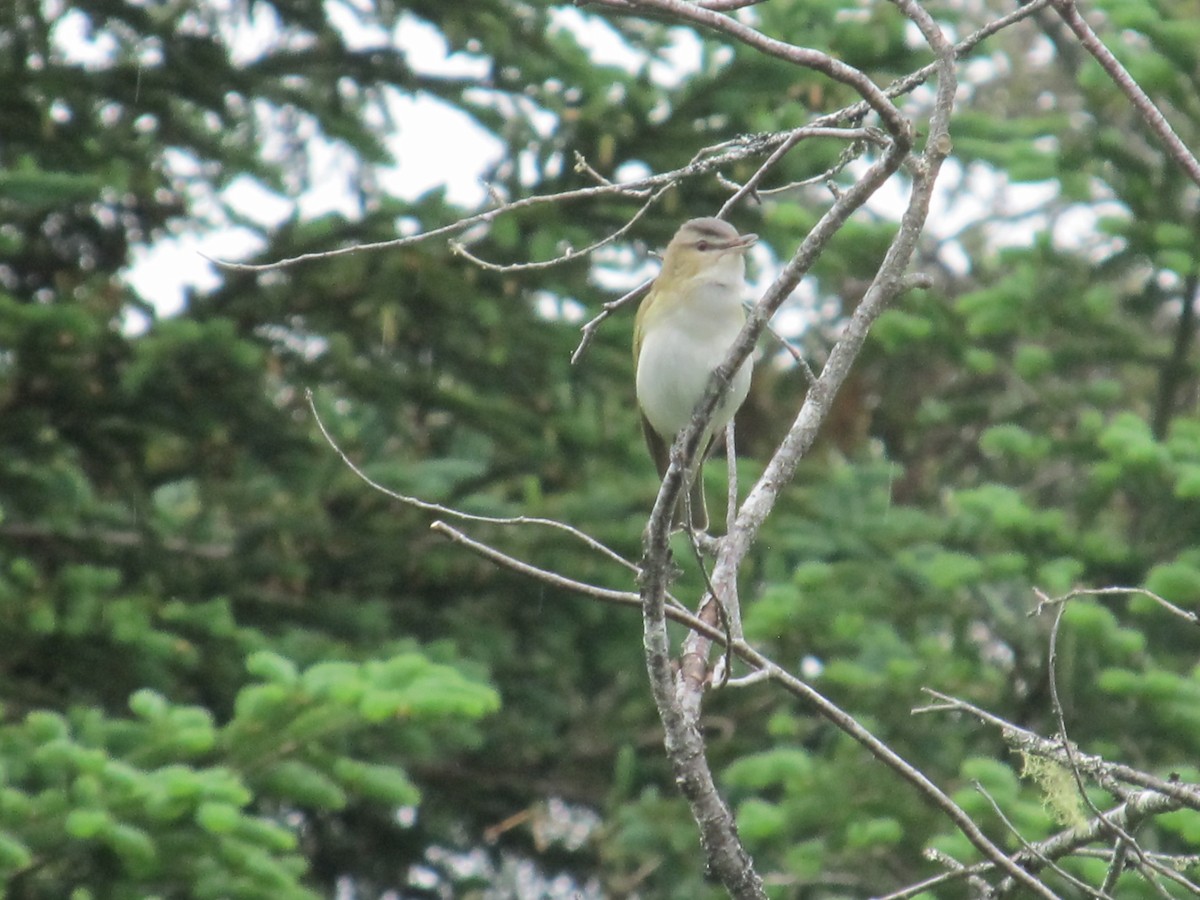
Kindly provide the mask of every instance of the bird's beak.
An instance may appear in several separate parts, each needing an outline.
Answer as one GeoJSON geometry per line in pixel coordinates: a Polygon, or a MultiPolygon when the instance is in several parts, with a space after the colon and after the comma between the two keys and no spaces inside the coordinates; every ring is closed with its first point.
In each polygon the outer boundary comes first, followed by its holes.
{"type": "Polygon", "coordinates": [[[752,246],[757,242],[758,238],[757,234],[748,234],[740,236],[729,243],[728,249],[745,250],[752,246]]]}

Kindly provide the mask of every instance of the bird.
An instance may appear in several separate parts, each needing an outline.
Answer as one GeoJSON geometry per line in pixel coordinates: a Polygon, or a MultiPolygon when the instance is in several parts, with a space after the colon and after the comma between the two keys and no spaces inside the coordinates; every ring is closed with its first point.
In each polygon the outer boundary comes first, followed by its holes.
{"type": "MultiPolygon", "coordinates": [[[[661,478],[669,465],[669,448],[680,431],[686,427],[708,384],[712,372],[725,358],[746,321],[741,298],[746,290],[744,252],[758,240],[756,234],[740,234],[731,224],[716,218],[696,218],[681,224],[665,250],[661,270],[637,310],[633,342],[637,400],[645,441],[661,478]]],[[[684,484],[691,498],[685,502],[692,530],[707,531],[708,519],[699,469],[717,434],[721,433],[747,397],[753,364],[748,357],[736,372],[710,421],[701,443],[703,450],[684,484]]],[[[677,510],[672,525],[682,525],[685,511],[677,510]]]]}

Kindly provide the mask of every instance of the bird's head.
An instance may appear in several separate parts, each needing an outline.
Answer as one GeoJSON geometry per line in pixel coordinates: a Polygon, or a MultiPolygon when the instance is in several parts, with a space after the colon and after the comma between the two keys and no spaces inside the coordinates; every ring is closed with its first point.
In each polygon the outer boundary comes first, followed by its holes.
{"type": "Polygon", "coordinates": [[[741,235],[730,223],[714,218],[698,218],[687,221],[679,228],[666,249],[660,279],[682,282],[710,271],[718,271],[733,264],[741,271],[741,255],[758,240],[756,234],[741,235]]]}

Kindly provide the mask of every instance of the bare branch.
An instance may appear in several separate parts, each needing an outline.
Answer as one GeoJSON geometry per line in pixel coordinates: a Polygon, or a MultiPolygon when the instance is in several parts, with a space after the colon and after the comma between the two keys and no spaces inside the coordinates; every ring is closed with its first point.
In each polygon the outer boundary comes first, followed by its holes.
{"type": "MultiPolygon", "coordinates": [[[[876,898],[874,900],[905,900],[926,893],[932,888],[967,878],[973,873],[965,867],[959,866],[951,870],[910,885],[898,890],[876,898]]],[[[990,864],[986,863],[973,867],[981,873],[990,870],[990,864]]]]}
{"type": "Polygon", "coordinates": [[[574,169],[575,172],[586,174],[594,180],[597,184],[606,185],[610,185],[614,182],[604,176],[592,167],[583,154],[576,150],[574,153],[575,162],[574,169]]]}
{"type": "MultiPolygon", "coordinates": [[[[201,253],[201,257],[221,268],[233,271],[266,271],[283,268],[309,261],[328,259],[363,252],[392,249],[462,232],[475,225],[490,222],[508,213],[535,206],[570,202],[608,196],[624,196],[643,198],[655,188],[716,170],[724,165],[771,151],[790,136],[794,130],[780,133],[740,137],[714,145],[699,152],[688,165],[676,170],[625,183],[614,183],[588,168],[583,169],[597,181],[597,185],[546,195],[538,195],[509,202],[418,234],[304,254],[268,263],[242,263],[219,259],[201,253]]],[[[970,35],[954,47],[956,57],[964,56],[986,38],[1050,5],[1051,0],[1033,0],[1013,12],[992,22],[970,35]]],[[[861,119],[873,106],[861,101],[841,110],[820,117],[804,127],[810,130],[861,119]]],[[[888,98],[908,93],[929,79],[937,71],[935,62],[893,82],[881,92],[888,98]]],[[[739,0],[709,0],[708,7],[713,10],[745,5],[739,0]]],[[[494,200],[499,199],[495,191],[489,191],[494,200]]]]}
{"type": "Polygon", "coordinates": [[[598,249],[612,243],[625,235],[667,191],[674,187],[674,183],[668,183],[654,192],[628,221],[615,231],[603,238],[579,250],[571,249],[559,256],[548,260],[516,263],[503,265],[489,262],[474,255],[460,242],[450,241],[450,249],[456,254],[486,270],[510,273],[548,269],[589,255],[598,249]]]}
{"type": "MultiPolygon", "coordinates": [[[[982,41],[1004,29],[1032,16],[1051,4],[1052,0],[1032,0],[1011,13],[997,19],[974,32],[953,47],[956,60],[966,56],[982,41]]],[[[896,97],[908,93],[927,81],[937,72],[940,61],[927,65],[890,83],[883,91],[887,97],[896,97]]],[[[871,108],[864,100],[813,120],[809,126],[820,125],[859,122],[871,108]]]]}
{"type": "MultiPolygon", "coordinates": [[[[732,646],[732,651],[754,669],[751,675],[729,682],[739,686],[772,680],[800,699],[813,706],[825,717],[918,788],[919,792],[949,816],[975,846],[993,861],[974,867],[970,872],[985,872],[994,865],[1018,878],[1040,896],[1052,898],[1056,896],[1038,882],[1029,883],[1030,876],[986,837],[963,810],[921,773],[860,724],[849,714],[804,682],[793,676],[743,641],[737,639],[732,646]]],[[[475,540],[442,521],[435,521],[430,528],[497,565],[554,587],[604,602],[630,607],[643,605],[640,596],[633,593],[600,588],[533,566],[475,540]]],[[[723,642],[725,636],[721,630],[677,607],[667,607],[664,615],[717,643],[723,642]]],[[[909,890],[889,895],[896,900],[947,880],[947,876],[939,876],[909,890]]],[[[1060,844],[1035,844],[1036,856],[1052,856],[1060,844]]],[[[1087,833],[1076,830],[1077,837],[1087,833]]]]}
{"type": "Polygon", "coordinates": [[[606,319],[618,310],[642,297],[649,289],[654,280],[648,280],[616,300],[604,303],[601,312],[581,328],[582,333],[580,342],[573,352],[570,361],[573,366],[577,363],[590,344],[594,340],[595,334],[606,319]]]}
{"type": "Polygon", "coordinates": [[[772,680],[789,692],[816,708],[820,714],[869,751],[917,789],[918,793],[934,806],[942,811],[980,852],[1002,870],[1013,876],[1036,895],[1046,898],[1056,898],[1053,893],[1011,859],[985,835],[968,814],[919,770],[908,762],[846,712],[807,684],[750,647],[743,645],[736,647],[738,655],[756,668],[768,671],[772,680]]]}
{"type": "MultiPolygon", "coordinates": [[[[1123,830],[1131,829],[1147,818],[1177,809],[1179,805],[1170,798],[1151,792],[1142,792],[1132,796],[1129,800],[1075,828],[1071,828],[1033,846],[1037,857],[1024,860],[1025,852],[1018,853],[1017,857],[1034,872],[1041,868],[1040,857],[1058,859],[1089,843],[1108,838],[1114,827],[1123,830]]],[[[1015,886],[1006,880],[997,887],[1001,897],[1011,893],[1015,886]]]]}
{"type": "MultiPolygon", "coordinates": [[[[737,461],[736,450],[736,431],[732,418],[725,428],[725,445],[727,476],[726,532],[732,529],[736,518],[738,495],[737,461]]],[[[736,638],[742,638],[740,613],[737,617],[737,626],[733,633],[736,638]]]]}
{"type": "Polygon", "coordinates": [[[770,673],[764,670],[759,669],[738,678],[727,678],[724,685],[731,688],[740,687],[747,687],[768,681],[770,680],[770,673]]]}
{"type": "Polygon", "coordinates": [[[370,487],[391,498],[412,507],[438,515],[455,518],[460,520],[497,525],[532,525],[560,530],[579,540],[591,549],[635,573],[640,572],[636,565],[591,536],[565,523],[550,519],[523,516],[515,517],[496,517],[475,515],[397,492],[373,480],[354,463],[329,432],[316,408],[312,390],[306,390],[306,399],[322,436],[351,472],[370,487]]]}
{"type": "MultiPolygon", "coordinates": [[[[1193,897],[1200,897],[1200,886],[1181,874],[1174,861],[1165,865],[1153,857],[1157,855],[1143,852],[1143,857],[1138,866],[1150,869],[1165,878],[1174,881],[1188,891],[1193,897]]],[[[1195,865],[1194,861],[1191,865],[1195,865]]]]}
{"type": "Polygon", "coordinates": [[[1081,45],[1092,55],[1114,83],[1125,95],[1153,133],[1159,138],[1168,154],[1194,183],[1200,186],[1200,163],[1178,136],[1163,114],[1080,14],[1075,0],[1051,0],[1051,5],[1079,40],[1081,45]]]}
{"type": "Polygon", "coordinates": [[[590,585],[526,563],[471,538],[441,520],[436,520],[430,526],[430,530],[446,537],[487,559],[510,570],[535,579],[551,586],[582,594],[605,602],[629,605],[640,605],[640,599],[636,593],[608,589],[590,585]]]}
{"type": "MultiPolygon", "coordinates": [[[[1079,795],[1083,802],[1097,819],[1105,821],[1104,813],[1093,803],[1087,793],[1083,775],[1076,761],[1075,750],[1068,734],[1063,706],[1058,692],[1057,679],[1057,640],[1065,605],[1059,605],[1049,636],[1049,649],[1047,667],[1052,710],[1055,717],[1060,742],[1079,795]]],[[[1131,848],[1138,852],[1136,844],[1131,836],[1127,834],[1118,826],[1112,824],[1111,832],[1131,848]]]]}
{"type": "MultiPolygon", "coordinates": [[[[1181,806],[1200,811],[1200,786],[1160,778],[1118,763],[1109,762],[1098,756],[1080,752],[1076,749],[1073,755],[1080,770],[1107,790],[1118,794],[1122,793],[1118,783],[1123,782],[1159,793],[1176,801],[1181,806]]],[[[999,729],[1006,743],[1015,750],[1053,760],[1064,765],[1068,763],[1067,755],[1060,744],[1005,720],[964,700],[925,687],[924,692],[940,702],[913,709],[913,714],[953,711],[966,712],[984,723],[999,729]]]]}
{"type": "MultiPolygon", "coordinates": [[[[868,142],[881,147],[886,146],[882,133],[875,129],[866,128],[848,129],[804,126],[793,130],[789,136],[776,148],[745,183],[736,189],[733,195],[725,201],[717,215],[718,218],[725,218],[736,204],[746,196],[757,196],[759,185],[768,173],[796,146],[804,140],[811,137],[835,137],[849,139],[856,142],[868,142]]],[[[846,155],[845,161],[839,160],[838,165],[819,176],[821,180],[828,178],[849,161],[850,156],[846,155]]]]}
{"type": "MultiPolygon", "coordinates": [[[[746,498],[713,576],[719,586],[725,574],[722,567],[735,572],[782,489],[791,479],[799,461],[810,448],[840,386],[848,374],[866,338],[870,325],[905,287],[904,274],[924,224],[936,176],[952,145],[947,132],[955,92],[954,49],[916,3],[897,3],[920,27],[938,55],[938,87],[926,148],[915,168],[909,204],[901,220],[901,227],[863,300],[847,323],[842,336],[833,349],[816,383],[811,387],[792,426],[758,482],[746,498]]],[[[870,183],[866,176],[839,199],[808,236],[780,277],[763,297],[732,353],[734,372],[751,337],[757,339],[760,319],[769,318],[782,300],[776,290],[784,286],[788,294],[811,263],[805,252],[819,253],[824,244],[822,227],[839,228],[834,213],[859,200],[858,192],[870,183]]],[[[886,165],[877,174],[883,179],[903,160],[894,146],[884,158],[886,165]]],[[[726,378],[724,366],[716,372],[726,378]]]]}
{"type": "MultiPolygon", "coordinates": [[[[756,307],[726,360],[718,367],[693,419],[672,447],[670,463],[648,525],[641,583],[647,663],[655,698],[667,733],[666,744],[682,787],[704,835],[709,858],[734,896],[762,896],[762,889],[735,835],[729,833],[729,815],[713,786],[695,725],[700,695],[694,678],[673,689],[662,599],[669,574],[667,566],[669,516],[703,432],[723,390],[752,349],[763,327],[841,225],[903,162],[908,152],[909,125],[888,124],[894,139],[878,162],[831,206],[756,307]]],[[[722,543],[713,580],[719,595],[735,590],[738,566],[782,486],[790,477],[863,343],[870,324],[903,286],[903,275],[927,215],[930,196],[941,163],[950,150],[948,127],[955,89],[954,51],[930,17],[915,2],[897,3],[918,26],[938,56],[938,90],[926,149],[916,165],[909,206],[877,276],[808,396],[795,425],[743,505],[734,528],[722,543]]],[[[891,766],[947,814],[981,852],[1037,896],[1055,897],[1041,882],[1011,861],[946,794],[849,716],[826,702],[821,711],[891,766]]],[[[748,36],[721,16],[723,29],[755,46],[796,61],[806,58],[802,50],[789,54],[777,47],[768,48],[761,35],[748,36]]],[[[778,680],[802,695],[816,692],[762,659],[759,667],[770,667],[778,680]]],[[[689,653],[700,653],[702,640],[694,632],[687,640],[689,653]]],[[[677,0],[656,0],[648,4],[661,9],[676,9],[677,0]]]]}
{"type": "Polygon", "coordinates": [[[715,11],[731,11],[752,6],[765,1],[766,0],[697,0],[696,5],[715,11]]]}
{"type": "Polygon", "coordinates": [[[237,271],[268,271],[316,260],[325,260],[356,253],[397,248],[423,242],[434,238],[461,232],[474,225],[489,222],[504,214],[526,208],[548,204],[568,202],[600,196],[622,195],[642,197],[648,188],[655,186],[649,183],[652,179],[643,179],[633,183],[587,187],[552,195],[538,195],[510,202],[458,220],[443,226],[420,233],[382,241],[356,244],[330,250],[308,253],[268,263],[254,264],[220,260],[201,254],[206,259],[222,268],[237,271]]]}
{"type": "MultiPolygon", "coordinates": [[[[607,589],[568,578],[551,571],[534,566],[472,538],[442,521],[438,520],[431,524],[430,530],[447,538],[502,568],[542,582],[550,586],[588,597],[606,603],[635,608],[641,608],[641,598],[637,593],[607,589]]],[[[678,606],[671,605],[666,608],[666,617],[704,634],[714,641],[723,642],[726,636],[721,630],[710,625],[678,606]]]]}
{"type": "MultiPolygon", "coordinates": [[[[810,387],[816,382],[817,377],[808,362],[799,350],[792,343],[777,332],[769,322],[764,327],[763,331],[776,341],[791,357],[797,366],[806,383],[810,387]]],[[[733,529],[732,521],[727,527],[727,532],[733,529]]]]}
{"type": "MultiPolygon", "coordinates": [[[[665,571],[657,569],[651,576],[643,575],[640,585],[643,609],[645,655],[653,694],[664,729],[664,742],[667,753],[675,768],[677,784],[690,805],[700,830],[705,853],[710,865],[734,897],[765,900],[766,894],[761,879],[736,834],[731,813],[718,793],[705,757],[704,741],[695,719],[689,717],[674,695],[674,672],[664,618],[665,571]]],[[[707,607],[709,614],[715,614],[715,604],[707,607]]],[[[660,491],[656,513],[664,496],[660,491]]]]}
{"type": "Polygon", "coordinates": [[[1100,900],[1113,900],[1106,892],[1097,890],[1064,870],[1036,846],[1027,841],[1001,808],[997,802],[978,780],[974,780],[971,785],[988,801],[996,815],[1022,845],[1024,855],[1040,866],[1048,867],[1057,874],[1090,896],[1096,897],[1100,900]]]}
{"type": "MultiPolygon", "coordinates": [[[[821,220],[768,293],[775,307],[764,309],[768,298],[760,302],[727,360],[716,370],[705,396],[688,427],[677,438],[646,530],[643,572],[639,585],[643,599],[644,643],[652,690],[664,726],[666,750],[676,766],[677,779],[700,827],[706,854],[728,889],[737,897],[765,897],[760,879],[735,834],[731,814],[719,796],[705,759],[703,741],[697,726],[698,695],[685,701],[676,695],[675,680],[664,616],[664,599],[671,574],[669,543],[670,522],[685,476],[698,451],[702,433],[713,413],[719,396],[751,350],[759,332],[823,247],[854,209],[861,205],[901,162],[902,154],[893,146],[883,160],[870,168],[868,175],[841,197],[821,220]]],[[[719,593],[736,579],[736,568],[728,568],[712,580],[719,593]]],[[[686,652],[694,658],[706,649],[690,641],[686,652]]]]}
{"type": "Polygon", "coordinates": [[[790,130],[786,132],[743,136],[719,143],[700,152],[686,165],[670,172],[655,174],[629,182],[599,184],[552,194],[536,195],[509,202],[427,231],[382,241],[356,244],[324,251],[303,254],[269,263],[256,264],[231,262],[201,255],[219,267],[236,271],[270,271],[309,261],[330,259],[357,253],[398,248],[461,232],[475,225],[489,222],[511,212],[546,205],[553,205],[605,197],[621,196],[644,200],[654,190],[711,172],[731,163],[768,153],[790,134],[790,130]]]}
{"type": "MultiPolygon", "coordinates": [[[[846,168],[851,161],[860,157],[867,141],[859,139],[848,145],[836,162],[824,171],[808,178],[769,188],[760,188],[761,180],[784,154],[776,149],[771,158],[760,167],[746,184],[740,185],[720,173],[716,175],[718,182],[734,192],[734,196],[723,205],[719,215],[724,216],[736,200],[745,194],[756,200],[769,196],[774,196],[818,184],[825,183],[836,196],[837,191],[831,180],[846,168]]],[[[849,134],[859,130],[872,135],[872,144],[884,133],[876,129],[828,129],[832,131],[849,134]]]]}
{"type": "MultiPolygon", "coordinates": [[[[1097,817],[1080,826],[1064,830],[1044,840],[1028,845],[1012,857],[1013,861],[1036,872],[1045,865],[1046,861],[1060,859],[1070,854],[1089,855],[1085,845],[1106,838],[1108,826],[1097,817]]],[[[1146,819],[1179,808],[1171,799],[1150,791],[1134,794],[1126,802],[1105,812],[1104,819],[1131,830],[1146,819]]],[[[936,854],[940,861],[951,866],[952,870],[924,880],[878,898],[876,900],[905,900],[927,892],[931,889],[955,881],[996,871],[993,862],[982,862],[966,866],[945,859],[944,855],[936,854]]],[[[1012,892],[1016,885],[1007,878],[993,893],[1003,896],[1012,892]]],[[[1172,869],[1155,859],[1156,854],[1146,854],[1151,864],[1161,874],[1172,869]]],[[[1088,889],[1095,897],[1096,891],[1088,889]]]]}
{"type": "Polygon", "coordinates": [[[1027,615],[1031,616],[1040,615],[1047,607],[1063,604],[1078,597],[1095,596],[1133,595],[1146,597],[1192,625],[1200,625],[1200,617],[1197,613],[1182,609],[1159,595],[1143,588],[1113,586],[1093,589],[1077,588],[1063,595],[1051,598],[1035,588],[1035,593],[1039,599],[1037,606],[1027,615]]]}
{"type": "Polygon", "coordinates": [[[1107,895],[1112,891],[1123,872],[1128,854],[1129,844],[1121,839],[1117,839],[1108,869],[1100,890],[1107,895]]]}
{"type": "Polygon", "coordinates": [[[650,9],[671,14],[673,18],[719,31],[760,52],[805,68],[812,69],[853,88],[878,115],[895,142],[907,151],[912,141],[911,126],[890,101],[887,95],[863,72],[823,52],[790,44],[767,36],[749,26],[719,12],[681,0],[592,0],[591,4],[625,12],[639,12],[650,9]]]}

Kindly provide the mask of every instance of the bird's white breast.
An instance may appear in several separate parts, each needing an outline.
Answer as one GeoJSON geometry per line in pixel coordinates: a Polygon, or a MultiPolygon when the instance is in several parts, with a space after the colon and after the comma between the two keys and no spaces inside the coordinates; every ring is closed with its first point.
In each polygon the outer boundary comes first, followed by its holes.
{"type": "MultiPolygon", "coordinates": [[[[636,376],[639,402],[646,417],[657,432],[669,440],[687,424],[696,405],[703,395],[712,371],[725,357],[741,329],[745,316],[740,302],[743,283],[740,270],[733,279],[714,281],[711,274],[687,287],[688,297],[657,317],[643,332],[636,376]]],[[[748,393],[752,365],[748,358],[733,378],[729,390],[711,420],[709,433],[715,433],[727,424],[748,393]]]]}

